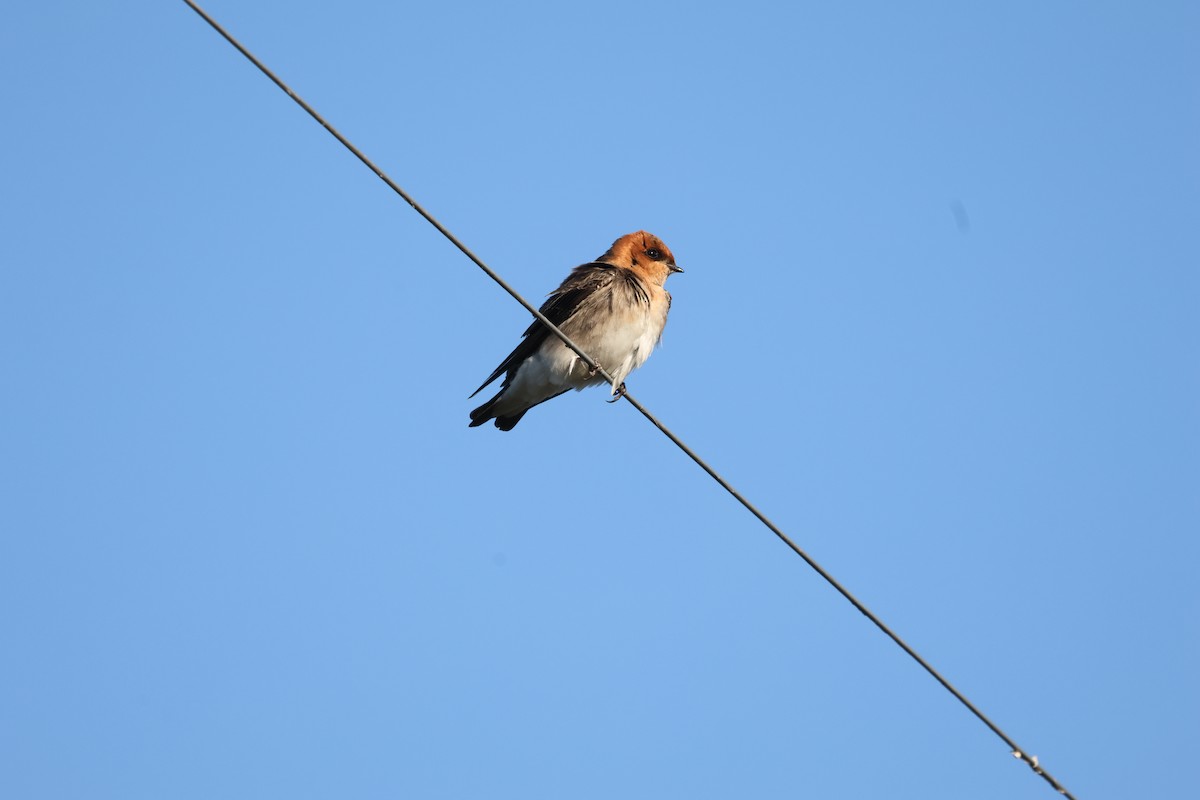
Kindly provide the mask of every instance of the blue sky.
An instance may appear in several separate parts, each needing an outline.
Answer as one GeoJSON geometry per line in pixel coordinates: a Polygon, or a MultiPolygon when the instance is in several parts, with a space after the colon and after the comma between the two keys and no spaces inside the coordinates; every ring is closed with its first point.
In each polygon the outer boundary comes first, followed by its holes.
{"type": "MultiPolygon", "coordinates": [[[[467,428],[468,395],[515,344],[528,316],[181,2],[102,4],[16,5],[0,31],[5,146],[0,149],[0,499],[0,795],[37,798],[380,797],[462,798],[789,797],[1047,798],[1054,794],[978,722],[630,408],[593,389],[537,408],[512,433],[467,428]]],[[[1200,475],[1200,245],[1200,11],[1191,3],[741,4],[707,11],[689,3],[305,3],[208,1],[204,6],[518,289],[535,302],[620,235],[644,227],[664,238],[683,267],[662,346],[628,387],[1081,798],[1188,795],[1197,792],[1200,475]]]]}

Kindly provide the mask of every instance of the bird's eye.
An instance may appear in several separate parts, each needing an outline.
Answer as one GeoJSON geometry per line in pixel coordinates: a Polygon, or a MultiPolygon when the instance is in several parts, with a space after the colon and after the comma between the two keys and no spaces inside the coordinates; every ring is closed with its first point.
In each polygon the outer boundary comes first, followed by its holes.
{"type": "Polygon", "coordinates": [[[650,248],[645,251],[647,256],[648,256],[652,259],[657,260],[662,258],[662,252],[656,248],[650,248]]]}

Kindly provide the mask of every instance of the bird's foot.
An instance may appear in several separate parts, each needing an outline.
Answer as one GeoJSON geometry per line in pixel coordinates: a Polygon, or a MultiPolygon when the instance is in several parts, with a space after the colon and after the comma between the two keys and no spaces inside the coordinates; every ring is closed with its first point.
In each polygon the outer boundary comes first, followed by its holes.
{"type": "Polygon", "coordinates": [[[614,388],[612,399],[605,402],[614,403],[621,399],[626,393],[626,387],[624,382],[622,381],[619,385],[614,388]]]}
{"type": "Polygon", "coordinates": [[[589,379],[596,377],[603,369],[602,365],[598,362],[594,362],[595,366],[591,367],[588,372],[586,377],[589,379]]]}

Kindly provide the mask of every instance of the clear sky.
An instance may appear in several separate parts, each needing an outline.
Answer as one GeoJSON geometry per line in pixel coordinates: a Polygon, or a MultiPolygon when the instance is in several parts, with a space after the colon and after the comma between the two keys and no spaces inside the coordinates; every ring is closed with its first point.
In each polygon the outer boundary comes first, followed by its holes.
{"type": "MultiPolygon", "coordinates": [[[[513,433],[468,428],[469,394],[515,344],[529,316],[180,2],[93,3],[15,3],[0,30],[0,642],[0,796],[8,798],[1053,798],[1005,746],[645,421],[596,389],[533,410],[513,433]]],[[[432,3],[206,0],[205,7],[532,301],[623,234],[644,227],[665,239],[683,268],[662,345],[628,387],[1081,798],[1197,797],[1200,486],[1200,6],[1194,3],[756,3],[432,3]]]]}

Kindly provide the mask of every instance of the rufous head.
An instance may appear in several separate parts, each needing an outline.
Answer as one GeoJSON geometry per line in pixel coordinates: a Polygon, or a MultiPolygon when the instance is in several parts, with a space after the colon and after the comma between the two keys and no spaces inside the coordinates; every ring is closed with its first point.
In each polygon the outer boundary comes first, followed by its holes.
{"type": "Polygon", "coordinates": [[[607,263],[627,268],[646,276],[659,284],[664,283],[669,274],[684,272],[675,263],[675,259],[669,248],[656,236],[645,231],[638,231],[620,237],[598,260],[607,263]]]}

